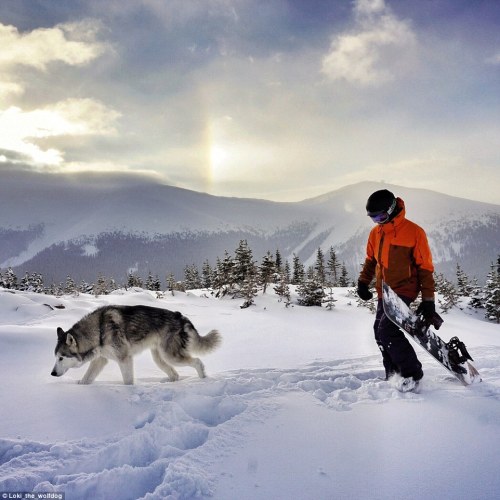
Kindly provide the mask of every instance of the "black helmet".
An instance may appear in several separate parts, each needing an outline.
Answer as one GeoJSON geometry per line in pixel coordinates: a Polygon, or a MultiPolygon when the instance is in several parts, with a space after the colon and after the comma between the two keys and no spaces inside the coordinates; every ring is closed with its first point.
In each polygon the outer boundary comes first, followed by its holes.
{"type": "Polygon", "coordinates": [[[393,193],[385,189],[374,192],[369,198],[366,205],[367,215],[371,217],[373,221],[382,224],[389,221],[396,213],[396,209],[397,203],[396,198],[393,193]]]}

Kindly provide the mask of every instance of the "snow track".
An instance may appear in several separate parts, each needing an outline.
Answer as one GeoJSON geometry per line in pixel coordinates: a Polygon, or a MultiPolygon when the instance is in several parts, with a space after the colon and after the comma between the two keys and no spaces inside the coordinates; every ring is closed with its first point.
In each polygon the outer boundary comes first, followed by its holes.
{"type": "Polygon", "coordinates": [[[338,302],[333,312],[318,308],[284,308],[273,296],[259,297],[257,306],[241,311],[237,301],[220,301],[181,294],[160,302],[146,293],[117,294],[98,299],[89,296],[54,298],[32,294],[0,294],[0,371],[2,391],[0,453],[0,492],[64,492],[67,499],[150,500],[208,498],[227,500],[355,498],[370,499],[496,498],[500,487],[498,445],[500,438],[500,346],[498,327],[457,311],[447,317],[449,331],[464,338],[484,381],[466,389],[431,358],[420,352],[425,373],[420,394],[402,394],[384,379],[381,361],[371,334],[372,315],[349,304],[351,299],[338,290],[338,302]],[[147,353],[136,357],[136,386],[123,386],[118,368],[111,362],[93,386],[76,385],[84,370],[71,372],[58,379],[50,377],[56,325],[67,327],[90,310],[106,303],[146,303],[183,311],[203,333],[216,325],[223,334],[223,346],[204,360],[210,377],[200,381],[191,368],[182,369],[180,382],[165,382],[147,353]],[[64,305],[64,309],[51,309],[43,304],[64,305]]]}

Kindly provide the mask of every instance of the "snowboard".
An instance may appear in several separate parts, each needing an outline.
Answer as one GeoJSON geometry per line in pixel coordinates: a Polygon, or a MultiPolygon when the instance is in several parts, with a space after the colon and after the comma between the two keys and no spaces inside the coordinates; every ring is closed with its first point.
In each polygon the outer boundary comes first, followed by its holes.
{"type": "MultiPolygon", "coordinates": [[[[480,375],[472,364],[473,360],[463,343],[456,337],[451,338],[447,343],[440,338],[421,317],[416,315],[396,293],[387,284],[383,282],[383,302],[384,312],[388,318],[414,341],[424,349],[459,380],[465,386],[482,381],[480,375]]],[[[438,330],[444,320],[436,313],[431,324],[438,330]]]]}

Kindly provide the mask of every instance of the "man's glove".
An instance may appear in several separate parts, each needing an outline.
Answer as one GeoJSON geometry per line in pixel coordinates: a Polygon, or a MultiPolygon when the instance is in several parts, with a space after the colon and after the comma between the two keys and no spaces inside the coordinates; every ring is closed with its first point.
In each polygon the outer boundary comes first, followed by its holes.
{"type": "Polygon", "coordinates": [[[422,315],[426,324],[429,326],[434,323],[434,317],[436,313],[435,306],[435,302],[430,300],[423,300],[416,310],[416,315],[418,316],[422,315]]]}
{"type": "Polygon", "coordinates": [[[373,298],[373,293],[369,290],[369,286],[364,283],[360,281],[358,281],[357,292],[358,296],[363,300],[367,301],[373,298]]]}

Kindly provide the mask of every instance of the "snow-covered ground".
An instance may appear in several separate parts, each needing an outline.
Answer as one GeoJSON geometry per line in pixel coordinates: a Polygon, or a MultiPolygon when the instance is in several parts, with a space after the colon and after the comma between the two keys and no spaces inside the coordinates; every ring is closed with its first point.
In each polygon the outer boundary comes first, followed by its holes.
{"type": "Polygon", "coordinates": [[[345,289],[335,289],[336,307],[332,310],[296,306],[286,309],[271,292],[257,298],[255,306],[241,310],[239,300],[218,300],[199,293],[167,295],[162,300],[145,291],[116,292],[108,296],[57,297],[0,290],[0,492],[64,492],[67,499],[173,499],[214,498],[218,500],[410,499],[497,499],[500,493],[500,326],[484,321],[480,313],[456,309],[447,314],[440,333],[446,340],[456,334],[466,343],[484,382],[465,388],[423,351],[416,349],[426,371],[420,394],[401,394],[383,379],[380,356],[372,338],[373,315],[349,298],[345,289]],[[76,385],[86,368],[70,371],[61,378],[51,377],[57,325],[66,329],[96,307],[111,303],[153,305],[183,312],[203,335],[215,327],[223,334],[223,343],[217,351],[203,358],[209,377],[200,381],[192,368],[180,368],[181,380],[173,383],[167,381],[146,352],[135,359],[136,386],[123,386],[118,366],[111,362],[92,386],[76,385]]]}

